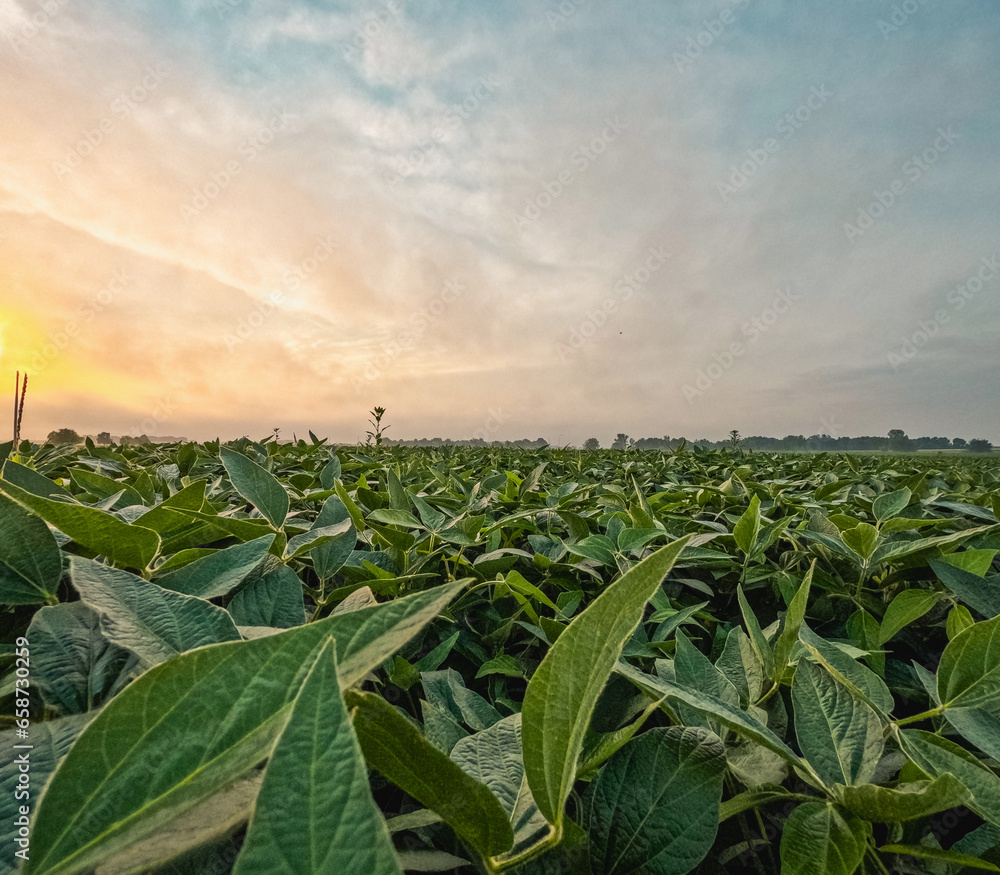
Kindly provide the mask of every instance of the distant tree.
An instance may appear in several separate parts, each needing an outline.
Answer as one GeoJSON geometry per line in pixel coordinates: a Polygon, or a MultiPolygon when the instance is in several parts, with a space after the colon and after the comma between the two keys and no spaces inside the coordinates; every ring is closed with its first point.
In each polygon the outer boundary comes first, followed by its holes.
{"type": "Polygon", "coordinates": [[[990,441],[983,439],[975,439],[968,442],[968,451],[976,453],[990,453],[994,447],[990,441]]]}
{"type": "Polygon", "coordinates": [[[626,433],[618,433],[614,441],[611,446],[612,449],[617,449],[626,450],[630,448],[631,444],[631,439],[626,433]]]}
{"type": "Polygon", "coordinates": [[[740,432],[734,428],[729,434],[729,442],[731,446],[734,450],[738,448],[741,440],[740,432]]]}
{"type": "Polygon", "coordinates": [[[97,435],[96,443],[100,445],[109,445],[112,443],[111,436],[109,432],[102,432],[97,435]]]}
{"type": "Polygon", "coordinates": [[[911,449],[911,441],[902,429],[894,429],[889,431],[888,435],[889,439],[889,450],[893,452],[905,452],[911,449]]]}
{"type": "Polygon", "coordinates": [[[951,444],[952,448],[957,449],[965,449],[967,446],[967,442],[965,439],[956,437],[952,440],[951,444]]]}
{"type": "Polygon", "coordinates": [[[63,428],[58,430],[50,432],[47,437],[46,442],[51,444],[58,445],[74,444],[82,441],[81,436],[74,430],[70,428],[63,428]]]}
{"type": "Polygon", "coordinates": [[[591,437],[586,440],[583,446],[584,450],[591,451],[598,450],[600,447],[600,443],[598,439],[594,437],[591,437]]]}

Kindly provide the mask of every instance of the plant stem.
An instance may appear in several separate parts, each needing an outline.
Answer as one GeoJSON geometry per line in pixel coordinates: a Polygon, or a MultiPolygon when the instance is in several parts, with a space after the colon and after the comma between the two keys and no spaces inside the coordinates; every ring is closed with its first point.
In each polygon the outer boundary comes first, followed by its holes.
{"type": "Polygon", "coordinates": [[[934,708],[919,714],[893,721],[896,728],[916,722],[922,721],[942,714],[944,710],[944,706],[938,706],[934,708]]]}
{"type": "Polygon", "coordinates": [[[563,832],[561,822],[557,825],[550,827],[550,831],[547,837],[519,854],[506,858],[493,857],[486,862],[488,873],[497,873],[521,864],[540,855],[551,848],[557,846],[561,840],[563,832]]]}

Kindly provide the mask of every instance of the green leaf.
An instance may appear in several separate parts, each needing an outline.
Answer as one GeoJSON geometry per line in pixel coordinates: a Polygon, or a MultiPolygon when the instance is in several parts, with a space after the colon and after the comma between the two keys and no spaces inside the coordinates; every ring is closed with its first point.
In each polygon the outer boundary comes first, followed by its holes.
{"type": "MultiPolygon", "coordinates": [[[[739,706],[739,693],[735,686],[694,646],[683,632],[679,630],[676,634],[676,647],[673,665],[677,684],[690,689],[696,689],[708,696],[714,697],[735,707],[739,706]]],[[[693,713],[682,705],[680,711],[683,722],[689,726],[700,726],[721,734],[723,731],[715,719],[702,716],[698,711],[693,713]]]]}
{"type": "Polygon", "coordinates": [[[752,498],[748,508],[737,522],[732,532],[737,546],[744,554],[751,555],[760,529],[761,521],[760,500],[756,493],[752,498]]]}
{"type": "Polygon", "coordinates": [[[574,555],[595,560],[605,565],[611,566],[615,564],[614,556],[617,548],[614,542],[607,535],[594,534],[575,544],[566,544],[567,550],[574,555]]]}
{"type": "Polygon", "coordinates": [[[975,621],[970,611],[963,605],[957,604],[949,611],[946,622],[946,634],[950,642],[954,638],[959,634],[974,625],[975,621]]]}
{"type": "Polygon", "coordinates": [[[350,690],[346,696],[347,705],[354,711],[353,726],[367,762],[384,776],[425,806],[439,813],[455,831],[484,857],[494,856],[509,850],[513,843],[513,833],[507,814],[497,799],[486,786],[472,778],[427,740],[410,720],[378,695],[350,690]]]}
{"type": "Polygon", "coordinates": [[[65,714],[83,713],[108,701],[125,686],[138,668],[138,657],[130,651],[110,642],[100,631],[100,615],[81,601],[41,608],[35,613],[26,635],[31,644],[31,682],[46,704],[65,714]]]}
{"type": "Polygon", "coordinates": [[[39,802],[32,839],[33,854],[24,874],[43,872],[54,875],[85,872],[150,834],[248,771],[268,755],[318,649],[332,636],[341,655],[338,674],[342,690],[355,684],[436,617],[464,584],[454,583],[370,608],[335,616],[268,637],[196,649],[151,669],[123,690],[94,719],[53,776],[39,802]]]}
{"type": "Polygon", "coordinates": [[[54,603],[61,574],[61,553],[55,538],[43,519],[30,513],[19,504],[0,494],[0,604],[15,605],[54,603]]]}
{"type": "Polygon", "coordinates": [[[953,775],[946,773],[930,781],[920,781],[900,785],[893,789],[870,784],[845,787],[840,790],[840,800],[845,808],[865,820],[886,823],[920,819],[967,803],[971,797],[970,791],[953,775]]]}
{"type": "Polygon", "coordinates": [[[551,647],[528,684],[522,709],[525,769],[533,796],[547,820],[558,827],[562,824],[564,805],[574,781],[586,731],[598,699],[624,646],[640,623],[645,605],[669,572],[689,539],[685,537],[655,552],[609,586],[570,623],[551,647]]]}
{"type": "Polygon", "coordinates": [[[518,571],[514,570],[508,573],[504,579],[504,583],[512,589],[524,595],[532,598],[552,609],[558,615],[560,612],[556,604],[541,590],[525,578],[518,571]]]}
{"type": "Polygon", "coordinates": [[[874,710],[856,698],[822,668],[806,660],[800,660],[796,669],[791,689],[796,737],[803,754],[826,784],[863,784],[871,779],[883,751],[882,724],[874,710]]]}
{"type": "Polygon", "coordinates": [[[209,524],[219,530],[235,537],[244,543],[273,533],[274,529],[266,520],[248,519],[220,515],[216,513],[211,514],[192,510],[179,511],[190,519],[209,524]]]}
{"type": "Polygon", "coordinates": [[[761,663],[755,652],[748,637],[741,627],[735,626],[727,634],[723,651],[716,662],[716,668],[723,673],[738,690],[744,707],[758,700],[762,694],[764,677],[761,663]]]}
{"type": "Polygon", "coordinates": [[[823,802],[807,802],[796,807],[785,821],[780,842],[781,875],[853,875],[863,859],[870,826],[852,814],[843,812],[835,805],[823,802]]]}
{"type": "Polygon", "coordinates": [[[919,589],[907,589],[897,594],[887,608],[882,620],[879,632],[878,644],[882,645],[888,642],[903,628],[921,617],[934,607],[938,601],[939,597],[937,593],[932,591],[919,589]]]}
{"type": "Polygon", "coordinates": [[[264,626],[282,628],[291,628],[302,624],[306,618],[301,580],[290,567],[282,565],[252,581],[236,593],[227,608],[237,626],[264,626]]]}
{"type": "Polygon", "coordinates": [[[805,617],[806,611],[815,564],[814,560],[797,590],[789,605],[782,624],[782,628],[774,647],[774,668],[772,677],[775,682],[780,682],[782,676],[791,656],[792,649],[798,640],[801,627],[805,617]]]}
{"type": "Polygon", "coordinates": [[[978,816],[1000,828],[1000,778],[968,751],[951,741],[929,732],[917,730],[904,730],[899,733],[901,748],[921,770],[932,777],[938,777],[950,773],[959,780],[972,794],[972,799],[967,804],[978,816]]]}
{"type": "Polygon", "coordinates": [[[40,497],[24,490],[6,481],[0,481],[0,492],[8,496],[24,507],[34,512],[45,521],[84,547],[106,557],[113,563],[143,570],[152,560],[159,550],[160,538],[155,532],[138,525],[129,525],[109,513],[98,509],[40,497]]]}
{"type": "Polygon", "coordinates": [[[862,522],[853,528],[841,532],[841,538],[846,545],[863,559],[868,560],[874,554],[879,542],[879,534],[877,529],[870,524],[862,522]]]}
{"type": "Polygon", "coordinates": [[[242,584],[261,565],[275,539],[274,533],[218,551],[190,563],[177,570],[156,579],[156,584],[168,590],[207,599],[227,595],[242,584]]]}
{"type": "Polygon", "coordinates": [[[518,497],[522,498],[537,487],[540,481],[542,474],[548,463],[546,462],[534,468],[524,479],[521,483],[518,492],[518,497]]]}
{"type": "Polygon", "coordinates": [[[421,529],[425,526],[411,513],[407,510],[403,510],[390,508],[383,508],[371,512],[368,516],[368,520],[389,525],[397,525],[408,528],[421,529]]]}
{"type": "Polygon", "coordinates": [[[236,491],[261,512],[274,529],[280,529],[284,523],[289,509],[289,496],[282,484],[269,472],[241,453],[228,447],[220,447],[220,456],[223,464],[236,491]]]}
{"type": "Polygon", "coordinates": [[[68,491],[47,477],[30,468],[8,459],[3,464],[2,473],[3,479],[11,484],[35,495],[47,498],[55,496],[68,499],[72,497],[68,491]]]}
{"type": "Polygon", "coordinates": [[[410,501],[412,502],[418,513],[421,521],[426,528],[433,532],[438,532],[446,527],[450,519],[444,514],[437,510],[421,497],[411,493],[407,493],[410,501]]]}
{"type": "Polygon", "coordinates": [[[314,523],[314,527],[327,527],[350,520],[351,524],[348,529],[332,541],[320,545],[313,549],[310,557],[317,575],[322,580],[328,580],[341,569],[357,543],[357,530],[351,515],[341,499],[337,496],[330,496],[324,504],[314,523]]]}
{"type": "Polygon", "coordinates": [[[418,660],[414,665],[421,672],[431,672],[436,670],[445,660],[460,637],[460,632],[456,631],[450,636],[439,644],[430,652],[418,660]]]}
{"type": "Polygon", "coordinates": [[[791,765],[802,766],[802,761],[787,745],[753,715],[719,699],[713,698],[698,691],[682,687],[665,679],[644,674],[619,660],[615,670],[646,693],[656,699],[662,698],[681,702],[703,714],[717,719],[727,728],[775,753],[791,765]]]}
{"type": "Polygon", "coordinates": [[[615,753],[592,785],[587,800],[587,828],[591,841],[591,873],[604,875],[645,872],[661,875],[685,875],[706,857],[715,839],[719,823],[719,806],[726,767],[725,750],[719,738],[704,728],[651,728],[615,753]]]}
{"type": "Polygon", "coordinates": [[[990,620],[977,623],[955,636],[946,647],[939,663],[937,677],[937,690],[946,718],[964,737],[994,758],[1000,758],[1000,615],[990,620]]]}
{"type": "Polygon", "coordinates": [[[429,702],[440,705],[450,712],[455,718],[477,731],[487,729],[501,719],[500,713],[484,698],[475,692],[466,688],[460,674],[453,669],[422,672],[421,680],[425,695],[429,702]]]}
{"type": "Polygon", "coordinates": [[[897,516],[908,506],[912,493],[908,488],[904,487],[891,493],[881,495],[874,500],[872,510],[879,524],[897,516]]]}
{"type": "Polygon", "coordinates": [[[980,577],[984,577],[989,572],[994,558],[998,551],[993,549],[967,549],[962,551],[945,555],[939,561],[980,577]]]}
{"type": "Polygon", "coordinates": [[[1000,574],[986,579],[936,559],[931,559],[928,564],[943,584],[969,606],[987,618],[991,618],[1000,614],[1000,574]]]}
{"type": "Polygon", "coordinates": [[[624,528],[619,534],[617,540],[617,547],[619,551],[624,553],[639,549],[656,538],[664,534],[660,529],[652,528],[624,528]]]}
{"type": "Polygon", "coordinates": [[[199,598],[172,592],[127,572],[79,557],[71,557],[71,579],[82,600],[101,615],[101,630],[109,640],[136,653],[144,669],[189,650],[208,644],[238,640],[240,635],[228,612],[199,598]]]}
{"type": "Polygon", "coordinates": [[[508,654],[502,654],[482,664],[476,675],[476,679],[486,676],[497,674],[512,677],[523,678],[525,674],[525,669],[518,659],[508,654]]]}
{"type": "Polygon", "coordinates": [[[800,629],[800,640],[804,646],[807,657],[820,664],[839,682],[855,696],[868,704],[881,714],[888,715],[894,708],[894,698],[886,683],[872,671],[839,648],[819,636],[803,623],[800,629]]]}
{"type": "Polygon", "coordinates": [[[487,729],[457,741],[450,753],[450,758],[475,780],[487,786],[503,807],[511,823],[514,834],[514,848],[530,842],[540,831],[548,829],[548,823],[538,810],[526,782],[522,757],[521,714],[515,714],[500,721],[487,729]]]}
{"type": "Polygon", "coordinates": [[[103,863],[98,871],[113,873],[185,873],[190,871],[185,866],[199,866],[202,872],[230,871],[234,851],[230,836],[245,826],[251,815],[262,777],[252,771],[249,776],[240,778],[219,792],[165,823],[153,834],[131,845],[103,863]]]}
{"type": "Polygon", "coordinates": [[[953,866],[959,866],[988,871],[1000,872],[1000,868],[987,861],[951,850],[947,850],[919,845],[907,845],[891,844],[878,847],[878,851],[882,853],[890,853],[932,860],[953,866]]]}
{"type": "MultiPolygon", "coordinates": [[[[328,526],[314,526],[305,532],[289,538],[282,557],[286,562],[299,557],[333,543],[344,540],[345,535],[350,535],[354,530],[353,522],[348,518],[328,526]]],[[[351,542],[352,549],[355,542],[351,542]]],[[[342,547],[343,552],[348,552],[342,547]]]]}
{"type": "Polygon", "coordinates": [[[774,677],[774,656],[771,648],[763,633],[758,621],[745,596],[741,585],[737,583],[737,596],[743,618],[748,630],[750,643],[758,659],[761,663],[765,677],[774,677]]]}
{"type": "Polygon", "coordinates": [[[365,762],[349,721],[336,673],[335,643],[330,638],[319,652],[294,701],[288,722],[282,731],[267,765],[251,821],[232,875],[260,875],[360,871],[374,875],[402,874],[385,821],[371,794],[365,762]]]}

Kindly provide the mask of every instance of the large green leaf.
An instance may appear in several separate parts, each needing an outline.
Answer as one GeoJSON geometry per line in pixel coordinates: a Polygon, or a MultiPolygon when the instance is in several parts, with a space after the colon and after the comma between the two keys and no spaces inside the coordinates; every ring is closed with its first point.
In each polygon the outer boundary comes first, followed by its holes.
{"type": "Polygon", "coordinates": [[[870,559],[875,552],[879,542],[879,533],[875,527],[867,523],[862,522],[854,527],[841,532],[841,537],[844,543],[864,560],[870,559]]]}
{"type": "Polygon", "coordinates": [[[425,806],[439,813],[453,829],[485,858],[501,854],[513,846],[513,832],[506,811],[486,786],[473,778],[425,738],[416,725],[381,697],[374,694],[351,691],[346,696],[347,703],[354,711],[353,725],[366,760],[383,775],[425,806]]]}
{"type": "Polygon", "coordinates": [[[852,814],[844,812],[830,802],[805,802],[797,806],[785,820],[780,843],[781,875],[853,875],[863,858],[870,829],[869,824],[852,814]]]}
{"type": "Polygon", "coordinates": [[[239,633],[227,611],[199,598],[169,591],[130,573],[79,557],[71,557],[71,579],[82,600],[101,615],[101,631],[112,642],[137,654],[143,668],[147,668],[185,651],[208,644],[239,640],[239,633]]]}
{"type": "Polygon", "coordinates": [[[61,574],[61,555],[57,542],[43,519],[30,513],[18,503],[0,494],[0,604],[13,605],[54,603],[61,574]]]}
{"type": "Polygon", "coordinates": [[[796,737],[803,754],[826,784],[862,784],[870,780],[883,751],[882,724],[874,710],[853,695],[823,668],[807,660],[800,660],[796,669],[791,689],[796,737]]]}
{"type": "Polygon", "coordinates": [[[305,617],[305,611],[302,584],[295,572],[286,565],[280,565],[274,570],[252,581],[237,592],[228,605],[228,610],[237,626],[259,626],[289,628],[303,624],[305,617]]]}
{"type": "Polygon", "coordinates": [[[746,625],[751,645],[762,667],[764,676],[769,678],[774,676],[774,657],[773,652],[750,605],[746,598],[741,585],[737,583],[737,596],[743,618],[746,625]]]}
{"type": "MultiPolygon", "coordinates": [[[[739,690],[711,662],[705,655],[694,646],[682,631],[678,630],[676,634],[676,646],[673,667],[677,684],[690,689],[695,689],[709,696],[722,700],[735,707],[740,706],[739,690]]],[[[724,731],[716,720],[689,709],[683,704],[678,706],[683,723],[688,726],[701,726],[721,735],[724,731]]]]}
{"type": "Polygon", "coordinates": [[[995,826],[1000,827],[1000,778],[968,751],[951,741],[929,732],[918,730],[904,730],[899,733],[901,748],[924,772],[933,777],[952,774],[972,793],[972,799],[966,803],[975,813],[995,826]]]}
{"type": "Polygon", "coordinates": [[[144,569],[159,551],[160,539],[155,532],[138,525],[131,525],[100,509],[37,496],[6,481],[0,480],[0,491],[35,513],[48,523],[84,547],[108,558],[111,562],[133,568],[144,569]]]}
{"type": "Polygon", "coordinates": [[[744,707],[758,700],[762,693],[764,676],[761,662],[757,656],[750,640],[741,627],[735,625],[727,635],[723,650],[715,664],[716,668],[729,679],[739,691],[741,702],[744,707]]]}
{"type": "Polygon", "coordinates": [[[338,496],[333,495],[327,499],[315,520],[314,527],[323,527],[335,525],[350,520],[351,524],[347,530],[333,540],[315,547],[310,554],[316,574],[323,580],[331,578],[344,564],[357,543],[357,530],[348,510],[338,496]]]}
{"type": "Polygon", "coordinates": [[[120,691],[139,668],[139,659],[134,653],[111,642],[100,632],[100,615],[82,601],[42,608],[35,614],[26,635],[31,644],[31,682],[46,704],[65,714],[82,713],[102,704],[120,691]]]}
{"type": "Polygon", "coordinates": [[[709,853],[719,826],[719,806],[726,767],[725,749],[719,738],[705,728],[653,728],[638,736],[614,754],[596,779],[587,798],[587,826],[591,843],[591,872],[595,875],[623,875],[627,873],[655,873],[659,875],[683,875],[691,870],[709,853]]]}
{"type": "Polygon", "coordinates": [[[514,847],[529,843],[541,831],[548,828],[548,823],[538,810],[526,782],[522,757],[521,714],[515,714],[499,721],[489,728],[458,740],[451,751],[450,758],[474,779],[487,786],[506,811],[514,832],[514,847]]]}
{"type": "Polygon", "coordinates": [[[944,773],[930,781],[919,781],[890,788],[869,784],[840,788],[840,800],[845,808],[863,819],[875,822],[901,822],[923,818],[967,803],[971,797],[970,791],[952,774],[944,773]]]}
{"type": "Polygon", "coordinates": [[[464,584],[454,583],[380,605],[340,615],[263,638],[196,649],[151,669],[115,697],[95,718],[50,781],[39,804],[33,834],[33,856],[24,872],[66,873],[85,872],[160,828],[252,768],[269,754],[319,648],[332,637],[341,655],[338,674],[342,690],[354,685],[437,616],[464,584]]]}
{"type": "Polygon", "coordinates": [[[775,682],[779,682],[789,662],[793,648],[798,640],[800,631],[805,618],[815,564],[814,561],[799,586],[786,611],[781,630],[774,647],[774,673],[773,678],[775,682]]]}
{"type": "Polygon", "coordinates": [[[289,539],[283,554],[284,561],[298,558],[330,544],[338,542],[354,530],[353,523],[349,518],[328,526],[316,526],[289,539]]]}
{"type": "Polygon", "coordinates": [[[169,590],[206,599],[227,595],[243,583],[262,563],[275,538],[273,533],[251,541],[220,550],[189,563],[181,568],[155,580],[158,585],[169,590]]]}
{"type": "Polygon", "coordinates": [[[985,578],[936,559],[930,559],[929,565],[941,582],[964,602],[988,619],[1000,615],[1000,575],[985,578]]]}
{"type": "Polygon", "coordinates": [[[258,509],[261,513],[276,530],[284,524],[289,508],[289,496],[282,484],[269,472],[241,453],[228,447],[220,447],[220,457],[236,491],[245,499],[258,509]]]}
{"type": "Polygon", "coordinates": [[[3,479],[13,485],[36,495],[47,498],[55,496],[66,498],[71,498],[70,492],[44,475],[26,466],[7,458],[3,465],[2,472],[3,479]]]}
{"type": "Polygon", "coordinates": [[[937,676],[937,692],[947,719],[963,736],[991,756],[1000,759],[1000,615],[992,619],[974,624],[955,636],[944,650],[939,664],[937,676]]]}
{"type": "MultiPolygon", "coordinates": [[[[995,872],[1000,872],[1000,867],[979,858],[950,849],[944,849],[919,845],[910,845],[891,844],[878,847],[878,852],[898,854],[907,857],[929,860],[940,865],[929,867],[926,871],[941,871],[941,865],[952,867],[962,867],[962,872],[966,868],[995,872]]],[[[948,871],[956,871],[950,867],[948,871]]]]}
{"type": "Polygon", "coordinates": [[[476,731],[487,729],[501,719],[501,714],[485,699],[474,691],[467,689],[460,674],[452,668],[440,671],[426,671],[421,673],[420,678],[426,699],[431,703],[443,707],[458,720],[476,731]]]}
{"type": "Polygon", "coordinates": [[[950,708],[967,708],[990,704],[1000,698],[1000,615],[992,619],[975,624],[956,636],[945,649],[939,664],[937,678],[937,688],[939,697],[944,706],[950,708]]]}
{"type": "Polygon", "coordinates": [[[921,617],[934,607],[939,599],[938,594],[932,591],[919,589],[908,589],[897,594],[887,608],[880,626],[878,640],[879,645],[887,643],[903,628],[921,617]]]}
{"type": "Polygon", "coordinates": [[[866,702],[883,715],[889,714],[894,709],[894,698],[886,683],[872,671],[839,648],[815,633],[804,622],[800,629],[799,636],[807,657],[824,666],[834,677],[861,700],[866,702]]]}
{"type": "Polygon", "coordinates": [[[781,739],[750,713],[743,711],[729,703],[694,690],[680,686],[665,679],[647,675],[620,661],[614,670],[655,699],[664,699],[680,702],[707,716],[714,718],[727,728],[775,753],[791,765],[802,766],[802,761],[781,739]]]}
{"type": "Polygon", "coordinates": [[[281,873],[308,875],[354,871],[382,875],[402,874],[386,824],[371,795],[365,763],[351,726],[337,679],[334,641],[330,638],[318,654],[295,699],[289,719],[281,733],[269,761],[242,848],[233,875],[273,875],[281,873]]]}
{"type": "Polygon", "coordinates": [[[758,496],[754,495],[751,500],[748,508],[734,526],[733,535],[737,546],[744,554],[751,555],[761,526],[760,500],[758,496]]]}
{"type": "Polygon", "coordinates": [[[884,493],[874,500],[872,510],[877,520],[881,523],[899,515],[908,505],[912,494],[909,488],[904,487],[891,493],[884,493]]]}
{"type": "Polygon", "coordinates": [[[522,709],[525,770],[533,796],[547,820],[558,827],[562,824],[564,804],[574,783],[584,737],[599,696],[624,647],[641,620],[645,605],[669,572],[689,539],[685,537],[656,551],[608,587],[564,630],[548,652],[528,684],[522,709]]]}

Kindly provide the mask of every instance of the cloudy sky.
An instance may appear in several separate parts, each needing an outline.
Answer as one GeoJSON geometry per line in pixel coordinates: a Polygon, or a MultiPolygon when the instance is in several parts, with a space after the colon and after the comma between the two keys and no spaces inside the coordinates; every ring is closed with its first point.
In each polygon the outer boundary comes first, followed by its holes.
{"type": "Polygon", "coordinates": [[[722,438],[733,427],[747,434],[927,434],[1000,440],[1000,171],[1000,8],[988,0],[841,2],[754,0],[447,2],[399,0],[347,3],[262,0],[0,0],[0,369],[13,386],[15,369],[31,374],[23,431],[36,440],[55,428],[209,438],[314,432],[347,442],[363,438],[369,408],[384,405],[391,437],[543,438],[562,444],[630,435],[722,438]]]}

